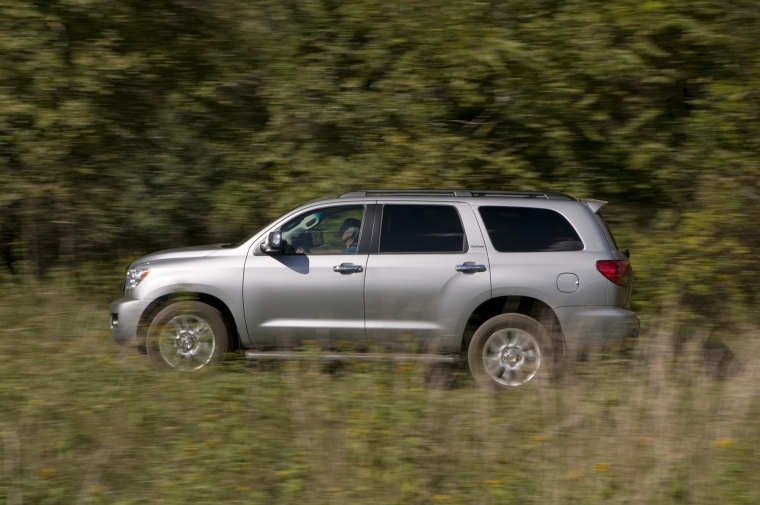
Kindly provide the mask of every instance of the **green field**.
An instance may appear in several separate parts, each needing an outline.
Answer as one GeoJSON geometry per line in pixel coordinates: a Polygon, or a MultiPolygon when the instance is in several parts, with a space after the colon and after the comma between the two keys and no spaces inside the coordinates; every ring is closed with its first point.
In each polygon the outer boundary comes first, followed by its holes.
{"type": "Polygon", "coordinates": [[[351,363],[336,374],[326,373],[319,362],[252,364],[234,355],[213,373],[189,374],[153,372],[146,358],[112,343],[107,331],[107,294],[87,297],[60,281],[45,285],[4,284],[0,299],[0,503],[15,504],[364,504],[626,503],[759,504],[760,434],[757,376],[757,329],[748,329],[741,343],[732,344],[743,368],[722,381],[705,374],[697,329],[676,360],[672,352],[672,327],[650,316],[638,348],[629,359],[606,355],[575,366],[573,376],[560,383],[497,393],[481,392],[464,373],[451,388],[429,384],[422,366],[392,363],[351,363]]]}

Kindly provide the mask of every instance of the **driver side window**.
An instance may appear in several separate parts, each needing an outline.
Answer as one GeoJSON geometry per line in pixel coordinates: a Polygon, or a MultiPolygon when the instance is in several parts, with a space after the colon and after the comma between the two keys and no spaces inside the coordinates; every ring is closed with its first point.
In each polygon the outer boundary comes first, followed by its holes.
{"type": "Polygon", "coordinates": [[[357,251],[365,207],[361,205],[350,205],[333,207],[321,208],[304,213],[290,220],[281,227],[283,239],[293,248],[292,252],[308,254],[355,254],[357,251]]]}

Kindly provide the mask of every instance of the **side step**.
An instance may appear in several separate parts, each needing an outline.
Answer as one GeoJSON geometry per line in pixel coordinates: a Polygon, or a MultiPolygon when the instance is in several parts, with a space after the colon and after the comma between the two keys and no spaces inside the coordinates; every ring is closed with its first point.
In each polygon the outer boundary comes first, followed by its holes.
{"type": "Polygon", "coordinates": [[[257,351],[249,350],[244,353],[246,358],[252,360],[311,360],[344,361],[354,360],[365,361],[388,361],[411,362],[448,363],[458,363],[461,358],[457,355],[415,354],[371,353],[341,352],[309,352],[287,351],[257,351]]]}

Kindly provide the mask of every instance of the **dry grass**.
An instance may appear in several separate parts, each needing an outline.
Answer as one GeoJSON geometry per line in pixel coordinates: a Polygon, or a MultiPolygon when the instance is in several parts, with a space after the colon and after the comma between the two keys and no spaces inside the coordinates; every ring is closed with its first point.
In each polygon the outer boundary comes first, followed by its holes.
{"type": "Polygon", "coordinates": [[[717,380],[706,374],[700,332],[675,355],[671,329],[665,323],[653,324],[630,359],[604,355],[577,366],[574,376],[560,384],[494,394],[480,391],[466,378],[451,390],[429,386],[422,367],[389,363],[352,363],[339,374],[324,374],[319,363],[296,362],[255,365],[234,358],[212,374],[160,374],[150,368],[146,358],[112,344],[107,333],[107,305],[77,299],[66,288],[6,289],[0,307],[3,327],[0,331],[0,504],[63,504],[308,503],[313,504],[534,503],[711,504],[760,503],[760,485],[754,477],[760,469],[760,429],[757,422],[760,330],[748,328],[732,346],[743,366],[727,379],[717,380]]]}

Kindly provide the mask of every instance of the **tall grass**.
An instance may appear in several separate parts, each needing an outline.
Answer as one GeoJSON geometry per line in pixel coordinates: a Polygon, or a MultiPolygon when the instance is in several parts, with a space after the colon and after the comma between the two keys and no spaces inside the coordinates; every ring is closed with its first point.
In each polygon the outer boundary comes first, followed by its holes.
{"type": "Polygon", "coordinates": [[[760,503],[760,427],[758,423],[758,328],[747,328],[733,346],[743,366],[723,381],[707,375],[698,337],[674,354],[673,332],[665,321],[650,324],[632,357],[601,356],[577,365],[573,376],[558,384],[495,393],[483,392],[464,376],[453,389],[429,385],[423,366],[391,363],[351,363],[338,373],[326,374],[319,362],[253,363],[234,357],[213,373],[183,374],[154,372],[145,357],[111,343],[107,330],[107,300],[89,298],[63,282],[47,286],[21,285],[3,287],[0,302],[0,504],[209,504],[228,503],[391,504],[592,503],[669,504],[760,503]]]}

